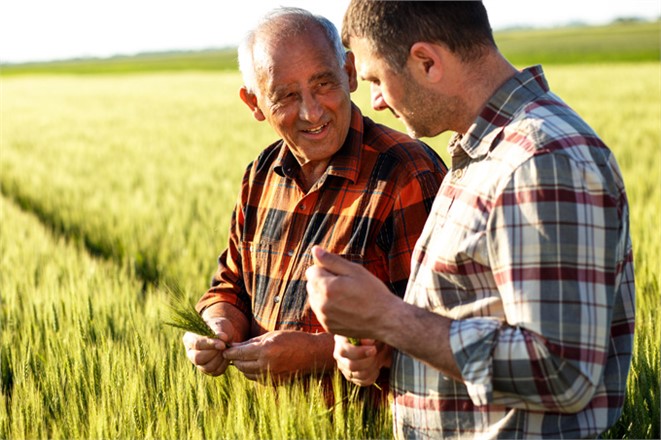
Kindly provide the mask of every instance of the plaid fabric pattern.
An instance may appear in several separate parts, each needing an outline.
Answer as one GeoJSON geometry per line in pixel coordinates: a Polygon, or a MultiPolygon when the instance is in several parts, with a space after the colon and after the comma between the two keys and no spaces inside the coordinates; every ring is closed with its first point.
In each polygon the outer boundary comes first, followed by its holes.
{"type": "Polygon", "coordinates": [[[305,286],[305,270],[312,264],[311,247],[317,244],[352,261],[360,263],[386,283],[395,294],[403,297],[410,271],[411,255],[447,169],[438,155],[423,143],[373,122],[353,106],[351,124],[345,144],[333,157],[325,173],[306,194],[297,181],[300,166],[282,140],[266,148],[246,170],[237,204],[232,217],[228,247],[218,260],[218,267],[209,290],[198,302],[198,311],[217,302],[227,302],[236,305],[252,322],[252,336],[279,329],[298,330],[315,333],[324,331],[309,306],[305,286]]]}
{"type": "Polygon", "coordinates": [[[540,65],[520,72],[498,90],[466,135],[455,135],[449,147],[453,162],[415,251],[406,301],[453,319],[450,342],[465,383],[455,381],[401,352],[395,354],[391,379],[396,436],[407,438],[573,438],[597,436],[618,419],[623,403],[632,351],[634,324],[634,281],[628,206],[622,177],[612,153],[578,115],[549,90],[540,65]]]}

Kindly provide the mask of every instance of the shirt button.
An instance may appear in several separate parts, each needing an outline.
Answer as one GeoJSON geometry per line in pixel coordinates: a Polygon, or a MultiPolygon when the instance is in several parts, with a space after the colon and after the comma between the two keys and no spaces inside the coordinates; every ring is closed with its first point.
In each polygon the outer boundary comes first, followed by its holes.
{"type": "Polygon", "coordinates": [[[280,301],[280,296],[276,296],[275,295],[274,300],[275,303],[279,303],[280,301]]]}
{"type": "Polygon", "coordinates": [[[294,251],[293,250],[289,250],[287,253],[288,256],[292,257],[294,255],[294,251]]]}
{"type": "Polygon", "coordinates": [[[305,204],[301,204],[299,207],[300,210],[304,210],[306,209],[306,205],[305,204]]]}
{"type": "Polygon", "coordinates": [[[453,177],[456,179],[461,179],[464,173],[464,170],[462,169],[457,169],[453,171],[453,177]]]}

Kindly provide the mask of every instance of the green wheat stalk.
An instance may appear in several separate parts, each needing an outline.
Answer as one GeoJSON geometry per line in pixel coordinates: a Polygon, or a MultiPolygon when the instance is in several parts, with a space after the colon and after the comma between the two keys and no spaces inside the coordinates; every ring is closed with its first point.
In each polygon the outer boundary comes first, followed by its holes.
{"type": "Polygon", "coordinates": [[[185,294],[181,288],[177,285],[172,286],[166,285],[166,289],[168,292],[168,309],[169,311],[168,320],[164,321],[165,325],[177,328],[200,335],[215,338],[216,334],[208,325],[197,311],[192,303],[187,300],[185,294]]]}

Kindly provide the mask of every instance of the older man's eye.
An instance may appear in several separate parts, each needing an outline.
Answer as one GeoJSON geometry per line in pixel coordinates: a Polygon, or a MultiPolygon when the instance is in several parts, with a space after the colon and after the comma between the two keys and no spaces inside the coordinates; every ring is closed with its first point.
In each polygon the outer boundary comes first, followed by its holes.
{"type": "Polygon", "coordinates": [[[277,95],[276,96],[274,100],[276,102],[285,102],[293,100],[296,96],[296,92],[288,92],[290,93],[285,93],[277,95]]]}
{"type": "Polygon", "coordinates": [[[331,81],[323,81],[318,83],[316,87],[318,91],[325,91],[330,90],[335,86],[335,82],[331,81]]]}

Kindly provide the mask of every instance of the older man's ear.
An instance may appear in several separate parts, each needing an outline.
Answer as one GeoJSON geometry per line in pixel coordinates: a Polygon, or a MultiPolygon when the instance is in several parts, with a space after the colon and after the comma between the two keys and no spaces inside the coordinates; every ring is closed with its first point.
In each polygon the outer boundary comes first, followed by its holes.
{"type": "Polygon", "coordinates": [[[260,122],[265,120],[265,117],[261,110],[258,106],[256,95],[252,93],[244,86],[241,88],[239,93],[242,100],[251,110],[255,119],[260,122]]]}
{"type": "Polygon", "coordinates": [[[346,61],[345,62],[344,69],[348,76],[349,88],[350,92],[353,92],[357,90],[358,85],[356,68],[355,67],[355,57],[352,51],[347,51],[346,61]]]}

